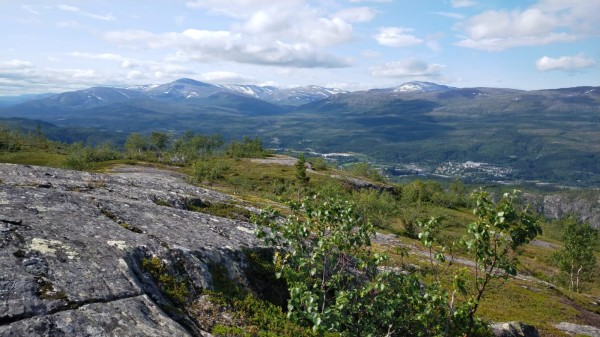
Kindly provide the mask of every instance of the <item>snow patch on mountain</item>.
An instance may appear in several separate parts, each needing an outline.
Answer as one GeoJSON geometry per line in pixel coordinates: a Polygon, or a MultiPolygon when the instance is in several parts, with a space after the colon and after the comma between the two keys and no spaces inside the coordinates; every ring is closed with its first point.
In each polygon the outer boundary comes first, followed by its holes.
{"type": "Polygon", "coordinates": [[[342,90],[333,88],[327,88],[314,85],[299,87],[285,89],[281,89],[270,86],[244,85],[228,84],[216,85],[221,88],[233,91],[239,94],[250,96],[272,103],[288,105],[299,105],[308,103],[319,100],[325,99],[333,95],[347,92],[342,90]]]}
{"type": "Polygon", "coordinates": [[[441,91],[451,89],[450,87],[429,82],[414,81],[412,82],[408,82],[401,85],[395,88],[394,88],[393,92],[424,92],[441,91]]]}

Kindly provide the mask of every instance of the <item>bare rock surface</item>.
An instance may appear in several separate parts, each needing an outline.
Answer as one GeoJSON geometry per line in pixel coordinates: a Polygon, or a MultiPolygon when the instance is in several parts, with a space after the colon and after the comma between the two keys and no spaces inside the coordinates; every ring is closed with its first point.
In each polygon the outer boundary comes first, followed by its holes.
{"type": "Polygon", "coordinates": [[[600,328],[584,325],[580,325],[572,323],[562,322],[554,326],[558,329],[566,332],[572,335],[582,335],[592,337],[600,337],[600,328]]]}
{"type": "Polygon", "coordinates": [[[171,265],[178,264],[188,276],[193,289],[212,288],[210,265],[222,266],[226,277],[244,284],[246,264],[242,250],[258,246],[249,223],[186,210],[187,202],[232,202],[229,196],[189,185],[180,173],[144,167],[119,167],[110,174],[99,174],[23,165],[0,164],[0,336],[201,336],[204,332],[192,322],[160,310],[169,303],[141,267],[141,260],[154,256],[171,265]]]}
{"type": "Polygon", "coordinates": [[[491,326],[494,336],[499,337],[540,337],[539,333],[536,328],[530,325],[520,322],[513,321],[513,322],[496,323],[491,326]]]}
{"type": "Polygon", "coordinates": [[[549,219],[559,219],[571,215],[576,215],[580,221],[588,223],[596,228],[600,228],[600,190],[596,189],[590,189],[585,191],[587,196],[579,196],[559,194],[541,195],[537,195],[526,193],[523,195],[526,202],[530,204],[534,210],[543,215],[549,219]]]}

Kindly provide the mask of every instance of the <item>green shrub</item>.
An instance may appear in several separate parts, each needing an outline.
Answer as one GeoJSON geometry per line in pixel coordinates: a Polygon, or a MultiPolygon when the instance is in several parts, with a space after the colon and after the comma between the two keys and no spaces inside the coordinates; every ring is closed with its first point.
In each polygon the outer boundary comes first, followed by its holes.
{"type": "Polygon", "coordinates": [[[222,161],[216,158],[203,158],[195,161],[192,166],[192,176],[197,182],[201,183],[206,181],[210,184],[215,182],[224,178],[224,174],[229,170],[229,166],[222,161]]]}
{"type": "Polygon", "coordinates": [[[364,177],[371,179],[375,181],[381,182],[385,181],[385,179],[378,170],[373,168],[370,164],[365,162],[360,162],[362,163],[358,163],[348,166],[347,170],[354,175],[364,177]]]}
{"type": "Polygon", "coordinates": [[[309,328],[303,327],[287,319],[286,315],[281,308],[267,302],[259,300],[248,294],[232,300],[216,299],[217,294],[211,294],[211,301],[224,301],[230,305],[234,313],[235,326],[230,326],[219,324],[214,326],[211,333],[216,336],[230,336],[253,337],[257,336],[266,337],[285,337],[308,336],[319,336],[330,337],[339,336],[339,334],[329,333],[324,334],[313,331],[309,328]]]}
{"type": "Polygon", "coordinates": [[[269,152],[263,148],[262,141],[259,137],[251,138],[247,137],[243,137],[242,141],[233,140],[227,147],[227,155],[233,158],[259,158],[267,156],[269,152]]]}
{"type": "Polygon", "coordinates": [[[444,286],[437,274],[437,263],[446,263],[444,254],[445,248],[440,237],[440,226],[437,219],[417,223],[420,231],[417,235],[429,250],[432,278],[420,278],[418,273],[404,274],[381,270],[381,266],[388,258],[371,250],[370,238],[374,233],[373,226],[356,212],[356,206],[350,202],[333,199],[306,198],[300,203],[289,202],[292,213],[285,221],[273,221],[276,213],[264,213],[254,218],[260,228],[269,228],[258,232],[266,243],[283,249],[274,255],[276,276],[285,278],[290,295],[287,315],[300,324],[312,326],[314,332],[336,332],[346,336],[483,336],[489,333],[485,324],[475,316],[480,300],[489,286],[490,280],[516,274],[516,250],[533,239],[540,231],[538,224],[529,214],[514,208],[515,195],[506,195],[496,204],[490,201],[484,192],[472,195],[476,206],[474,213],[479,219],[468,226],[467,232],[461,241],[466,250],[473,253],[475,262],[473,281],[474,292],[469,294],[468,275],[464,270],[458,270],[450,287],[444,286]]]}
{"type": "Polygon", "coordinates": [[[336,332],[346,336],[415,336],[458,335],[466,331],[467,306],[453,306],[448,302],[449,294],[437,283],[425,285],[414,275],[405,275],[381,271],[377,268],[388,258],[370,250],[370,238],[374,232],[372,224],[361,220],[353,203],[331,199],[321,200],[305,198],[302,203],[288,203],[293,213],[284,223],[270,221],[274,214],[263,214],[255,219],[257,223],[270,229],[259,234],[268,242],[284,249],[275,256],[276,274],[286,280],[290,294],[288,305],[288,316],[303,325],[309,325],[317,332],[336,332]]]}
{"type": "Polygon", "coordinates": [[[384,228],[388,226],[388,222],[399,213],[397,200],[387,191],[379,191],[371,189],[367,190],[363,190],[355,192],[351,195],[361,213],[364,216],[376,227],[380,228],[384,228]]]}
{"type": "Polygon", "coordinates": [[[328,165],[326,159],[322,157],[312,157],[307,160],[311,165],[313,170],[318,171],[328,170],[328,165]]]}

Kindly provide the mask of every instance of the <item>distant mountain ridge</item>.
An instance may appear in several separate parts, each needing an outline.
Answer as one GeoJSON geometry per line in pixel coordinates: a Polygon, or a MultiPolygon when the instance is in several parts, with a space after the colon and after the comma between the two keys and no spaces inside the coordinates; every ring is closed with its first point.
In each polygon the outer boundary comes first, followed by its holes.
{"type": "MultiPolygon", "coordinates": [[[[118,87],[93,87],[86,89],[65,92],[57,94],[47,93],[43,94],[11,96],[0,96],[0,107],[12,106],[34,100],[46,98],[60,95],[60,99],[67,101],[78,101],[83,104],[103,100],[110,101],[116,97],[116,101],[122,101],[121,95],[127,98],[141,98],[140,94],[159,99],[190,99],[209,96],[218,92],[230,92],[252,97],[271,103],[286,106],[298,106],[327,98],[337,94],[346,94],[350,91],[313,85],[289,88],[279,88],[272,86],[266,86],[235,84],[212,84],[188,78],[182,78],[175,81],[163,84],[152,84],[132,86],[122,88],[118,87]],[[112,96],[107,98],[105,95],[112,96]]],[[[404,83],[396,87],[384,89],[372,89],[378,90],[407,93],[441,91],[454,88],[429,82],[413,81],[404,83]]]]}
{"type": "Polygon", "coordinates": [[[52,98],[49,102],[60,102],[70,106],[79,105],[102,105],[119,102],[129,99],[151,98],[161,100],[169,100],[206,98],[219,93],[229,95],[236,94],[245,97],[250,97],[282,106],[297,106],[323,99],[339,93],[347,93],[348,91],[332,88],[327,88],[313,85],[282,89],[271,86],[243,85],[239,84],[212,84],[187,78],[182,78],[169,83],[132,86],[123,88],[115,87],[93,87],[86,89],[65,92],[57,94],[46,94],[11,96],[0,96],[0,107],[8,107],[40,99],[52,98]]]}
{"type": "Polygon", "coordinates": [[[545,181],[569,185],[600,186],[600,103],[600,87],[579,87],[525,91],[505,88],[458,88],[427,82],[409,82],[394,87],[350,92],[316,86],[282,89],[249,85],[217,85],[189,79],[181,79],[165,84],[122,88],[98,87],[41,97],[14,105],[0,107],[0,118],[14,117],[34,119],[55,124],[59,127],[94,128],[122,134],[160,130],[177,133],[189,130],[208,134],[221,133],[227,138],[238,138],[244,135],[261,137],[268,146],[312,152],[352,152],[367,155],[371,160],[393,167],[389,174],[417,171],[443,176],[459,174],[477,179],[500,181],[510,180],[545,181]],[[482,163],[475,171],[466,162],[482,163]]]}

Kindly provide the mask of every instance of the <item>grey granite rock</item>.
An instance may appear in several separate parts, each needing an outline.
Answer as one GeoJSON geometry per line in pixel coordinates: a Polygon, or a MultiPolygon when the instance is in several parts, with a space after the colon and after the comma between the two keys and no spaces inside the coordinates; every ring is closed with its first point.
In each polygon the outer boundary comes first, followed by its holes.
{"type": "Polygon", "coordinates": [[[520,322],[512,321],[514,322],[506,322],[493,324],[491,327],[494,336],[499,337],[540,337],[540,336],[536,328],[530,325],[520,322]]]}
{"type": "Polygon", "coordinates": [[[59,311],[53,314],[35,316],[19,320],[7,325],[0,326],[0,335],[5,336],[166,336],[189,336],[188,332],[168,317],[145,295],[88,304],[75,309],[59,311]]]}
{"type": "Polygon", "coordinates": [[[143,167],[123,167],[111,174],[98,174],[31,166],[0,164],[0,336],[170,336],[203,335],[202,329],[185,317],[163,312],[161,306],[170,304],[140,267],[141,259],[158,256],[169,265],[180,263],[193,289],[212,288],[212,280],[209,265],[220,265],[231,280],[244,284],[246,264],[242,251],[258,244],[248,223],[185,210],[186,200],[199,200],[211,202],[233,202],[229,196],[189,185],[179,173],[143,167]]]}
{"type": "Polygon", "coordinates": [[[573,323],[562,322],[554,326],[558,329],[566,332],[573,335],[585,335],[591,337],[600,337],[600,329],[596,327],[575,324],[573,323]]]}

